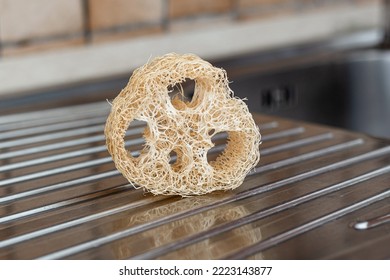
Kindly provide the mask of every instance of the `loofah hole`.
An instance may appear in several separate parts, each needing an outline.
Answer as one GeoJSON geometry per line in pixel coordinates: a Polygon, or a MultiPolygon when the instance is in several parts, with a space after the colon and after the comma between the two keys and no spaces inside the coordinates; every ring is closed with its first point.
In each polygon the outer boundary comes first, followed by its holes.
{"type": "Polygon", "coordinates": [[[208,133],[209,136],[213,136],[215,133],[215,129],[211,129],[208,133]]]}
{"type": "Polygon", "coordinates": [[[169,155],[169,162],[172,166],[173,165],[177,163],[177,155],[176,151],[172,150],[169,155]]]}
{"type": "Polygon", "coordinates": [[[207,159],[209,163],[213,162],[214,161],[221,155],[222,155],[225,150],[228,143],[228,132],[221,132],[215,133],[215,131],[211,134],[208,135],[213,135],[211,139],[211,140],[214,145],[214,147],[209,150],[207,154],[207,159]]]}
{"type": "Polygon", "coordinates": [[[170,86],[168,88],[168,93],[170,97],[173,106],[178,110],[184,110],[189,107],[193,107],[193,101],[195,90],[195,88],[196,84],[194,80],[190,79],[185,79],[184,82],[170,86]]]}
{"type": "Polygon", "coordinates": [[[183,158],[184,156],[183,152],[179,149],[174,149],[176,150],[172,150],[169,155],[169,160],[171,168],[174,172],[181,172],[185,163],[183,158]]]}
{"type": "Polygon", "coordinates": [[[147,152],[147,148],[145,146],[145,137],[147,137],[150,133],[150,131],[147,123],[143,121],[133,120],[128,127],[125,138],[124,137],[125,142],[125,146],[127,150],[133,158],[138,158],[142,153],[146,153],[147,152]],[[142,135],[142,137],[139,136],[142,135]]]}

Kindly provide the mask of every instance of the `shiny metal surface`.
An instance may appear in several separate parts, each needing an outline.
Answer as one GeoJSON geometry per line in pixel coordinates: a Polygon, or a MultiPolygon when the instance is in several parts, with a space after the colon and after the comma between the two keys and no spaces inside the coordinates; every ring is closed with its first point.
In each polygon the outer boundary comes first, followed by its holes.
{"type": "MultiPolygon", "coordinates": [[[[119,174],[105,149],[103,132],[104,122],[109,110],[109,103],[102,102],[85,105],[0,117],[0,259],[9,259],[229,259],[255,258],[260,259],[375,259],[390,258],[390,225],[387,221],[390,210],[390,142],[351,132],[265,115],[255,115],[263,136],[260,163],[248,176],[242,186],[234,191],[213,193],[205,196],[181,198],[176,196],[154,196],[132,186],[119,174]],[[364,230],[357,229],[355,225],[364,222],[376,224],[364,230]]],[[[143,143],[143,123],[137,121],[129,127],[126,142],[129,151],[136,154],[143,143]]],[[[213,150],[214,156],[223,149],[223,139],[214,139],[217,145],[213,150]]]]}
{"type": "Polygon", "coordinates": [[[251,111],[283,117],[291,119],[301,120],[335,126],[384,138],[390,139],[390,131],[388,123],[390,122],[390,83],[388,78],[390,71],[390,53],[388,49],[362,49],[330,54],[317,55],[314,59],[304,58],[294,61],[283,60],[278,63],[271,63],[272,69],[266,70],[260,68],[262,64],[257,64],[248,60],[247,64],[240,67],[240,71],[248,73],[237,79],[232,84],[232,89],[241,97],[246,97],[251,101],[249,105],[251,111]]]}

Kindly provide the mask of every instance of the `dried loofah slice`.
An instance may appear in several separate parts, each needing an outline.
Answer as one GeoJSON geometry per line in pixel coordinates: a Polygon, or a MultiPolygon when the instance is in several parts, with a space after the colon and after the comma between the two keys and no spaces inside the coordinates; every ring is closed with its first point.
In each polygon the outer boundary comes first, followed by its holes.
{"type": "Polygon", "coordinates": [[[222,69],[217,68],[193,54],[168,54],[157,58],[135,70],[127,85],[113,101],[111,112],[106,122],[105,131],[107,147],[118,169],[129,181],[138,185],[155,194],[176,194],[184,196],[205,194],[217,190],[225,190],[237,188],[241,184],[248,173],[259,161],[260,132],[244,102],[234,96],[228,85],[227,73],[222,69]],[[124,137],[132,120],[146,121],[148,125],[144,133],[145,145],[139,157],[133,157],[124,145],[124,137]],[[178,97],[170,99],[168,88],[184,82],[187,78],[195,81],[195,92],[191,101],[184,101],[178,97]],[[207,153],[214,146],[211,137],[220,132],[227,132],[228,138],[226,148],[215,160],[208,162],[207,153]],[[176,161],[171,164],[171,154],[176,154],[176,161]]]}

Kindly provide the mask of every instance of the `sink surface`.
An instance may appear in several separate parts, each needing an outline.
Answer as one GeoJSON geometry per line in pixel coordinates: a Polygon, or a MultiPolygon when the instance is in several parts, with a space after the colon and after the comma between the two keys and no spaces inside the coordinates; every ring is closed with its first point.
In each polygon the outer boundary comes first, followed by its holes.
{"type": "Polygon", "coordinates": [[[251,111],[263,113],[340,127],[369,134],[377,137],[390,138],[390,72],[390,51],[371,49],[319,57],[308,62],[297,61],[292,63],[276,66],[270,70],[260,71],[262,70],[250,71],[234,80],[231,87],[237,96],[248,98],[248,105],[251,111]]]}

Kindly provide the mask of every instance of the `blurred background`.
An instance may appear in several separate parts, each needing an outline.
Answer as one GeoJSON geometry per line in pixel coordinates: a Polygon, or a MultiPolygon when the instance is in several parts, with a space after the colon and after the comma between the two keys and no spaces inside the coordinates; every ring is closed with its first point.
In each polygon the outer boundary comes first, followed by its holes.
{"type": "MultiPolygon", "coordinates": [[[[374,27],[379,23],[372,10],[381,2],[376,0],[216,0],[212,1],[202,0],[58,0],[54,1],[46,0],[0,0],[0,40],[2,57],[11,57],[80,46],[85,46],[135,38],[154,36],[158,34],[162,35],[174,32],[192,32],[203,29],[238,25],[244,22],[252,21],[267,22],[273,18],[280,18],[299,17],[320,12],[329,13],[345,12],[347,18],[352,11],[365,10],[366,16],[361,15],[356,20],[351,17],[349,23],[338,23],[341,19],[328,23],[339,33],[374,27]]],[[[262,37],[268,34],[257,34],[262,37]]],[[[316,20],[311,23],[316,26],[316,20]]],[[[305,30],[295,30],[300,33],[305,30]]],[[[302,26],[303,29],[311,26],[302,26]]],[[[329,14],[329,20],[333,17],[329,14]]]]}
{"type": "Polygon", "coordinates": [[[259,112],[343,127],[383,137],[390,137],[384,120],[389,120],[389,99],[388,83],[385,78],[388,69],[386,44],[386,5],[388,1],[374,0],[133,0],[0,0],[0,115],[15,113],[25,110],[70,105],[113,98],[126,83],[133,70],[153,57],[170,52],[186,53],[192,52],[227,70],[236,95],[249,98],[250,109],[254,112],[259,112]]]}

